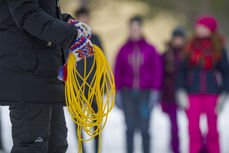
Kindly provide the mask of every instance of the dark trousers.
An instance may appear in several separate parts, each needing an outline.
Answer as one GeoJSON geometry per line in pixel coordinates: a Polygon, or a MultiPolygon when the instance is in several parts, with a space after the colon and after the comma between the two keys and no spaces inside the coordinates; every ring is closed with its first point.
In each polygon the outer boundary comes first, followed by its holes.
{"type": "Polygon", "coordinates": [[[168,114],[170,120],[171,128],[171,145],[173,153],[179,153],[179,138],[178,131],[179,133],[178,129],[177,114],[177,106],[175,102],[171,102],[163,101],[162,104],[162,108],[164,112],[168,114]]]}
{"type": "Polygon", "coordinates": [[[67,131],[65,119],[64,114],[63,107],[35,106],[12,106],[8,109],[10,109],[10,117],[12,125],[12,129],[13,147],[10,153],[65,153],[68,147],[67,140],[67,131]]]}
{"type": "MultiPolygon", "coordinates": [[[[3,150],[2,137],[2,126],[1,128],[2,124],[1,117],[1,111],[0,114],[0,150],[3,150]]],[[[0,109],[1,109],[1,108],[0,107],[0,109]]]]}
{"type": "Polygon", "coordinates": [[[126,127],[126,137],[127,149],[127,153],[133,153],[134,138],[134,134],[136,130],[140,130],[143,142],[143,147],[144,153],[149,153],[150,151],[150,139],[149,128],[150,114],[151,110],[149,108],[149,103],[150,91],[142,91],[126,89],[122,89],[121,92],[121,96],[123,105],[123,109],[125,117],[126,127]]]}
{"type": "MultiPolygon", "coordinates": [[[[96,136],[94,139],[94,150],[95,148],[94,153],[98,153],[99,145],[99,136],[96,136]]],[[[95,112],[99,111],[98,110],[97,104],[95,100],[95,98],[92,103],[92,107],[95,112]]],[[[82,142],[82,147],[83,153],[86,153],[85,146],[85,142],[82,142]]],[[[77,130],[78,128],[76,124],[76,126],[76,132],[77,134],[77,130]]],[[[81,137],[83,138],[84,137],[82,133],[81,137]]]]}

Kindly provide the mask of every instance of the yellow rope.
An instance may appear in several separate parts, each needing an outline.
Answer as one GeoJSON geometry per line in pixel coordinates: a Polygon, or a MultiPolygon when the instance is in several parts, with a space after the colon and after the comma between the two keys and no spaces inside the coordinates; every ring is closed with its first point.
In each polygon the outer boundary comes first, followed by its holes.
{"type": "Polygon", "coordinates": [[[88,74],[86,72],[86,57],[84,60],[84,72],[83,76],[79,74],[76,68],[76,59],[72,52],[69,57],[67,64],[67,79],[65,83],[65,94],[67,107],[72,118],[78,127],[77,131],[78,141],[78,153],[83,153],[82,146],[82,141],[88,141],[93,139],[94,137],[99,135],[99,153],[101,149],[101,137],[100,133],[104,128],[107,121],[108,115],[112,108],[114,104],[115,98],[115,86],[113,74],[109,65],[103,53],[100,48],[93,44],[94,51],[95,49],[93,66],[88,74]],[[97,112],[93,111],[92,104],[94,97],[98,108],[97,112]],[[81,135],[82,129],[84,130],[89,137],[89,139],[82,139],[81,135]],[[94,75],[92,80],[88,81],[89,75],[94,75]],[[88,89],[88,93],[89,94],[85,95],[85,90],[86,86],[88,89]],[[95,74],[92,74],[92,70],[93,70],[96,65],[95,74]],[[104,96],[107,91],[107,100],[104,96]],[[110,98],[112,100],[110,103],[110,98]]]}

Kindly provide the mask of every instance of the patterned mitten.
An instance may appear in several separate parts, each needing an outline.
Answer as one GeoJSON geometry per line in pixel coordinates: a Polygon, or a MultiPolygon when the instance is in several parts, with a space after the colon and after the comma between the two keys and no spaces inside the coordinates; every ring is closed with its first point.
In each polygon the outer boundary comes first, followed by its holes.
{"type": "Polygon", "coordinates": [[[77,29],[81,31],[86,38],[90,39],[92,34],[92,31],[90,27],[86,24],[79,21],[73,20],[75,19],[71,19],[67,22],[77,27],[77,29]]]}
{"type": "MultiPolygon", "coordinates": [[[[73,43],[73,44],[70,49],[70,52],[72,52],[76,58],[76,62],[77,62],[84,58],[89,57],[94,55],[94,52],[92,44],[90,40],[84,36],[82,32],[79,29],[78,31],[78,35],[76,39],[73,43]]],[[[67,77],[67,66],[66,64],[62,66],[59,71],[58,78],[59,80],[66,81],[67,77]]]]}

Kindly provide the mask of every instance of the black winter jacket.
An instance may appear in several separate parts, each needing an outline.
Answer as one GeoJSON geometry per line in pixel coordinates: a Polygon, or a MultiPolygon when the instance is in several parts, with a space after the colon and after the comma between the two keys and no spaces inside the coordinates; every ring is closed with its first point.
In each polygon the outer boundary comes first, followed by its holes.
{"type": "Polygon", "coordinates": [[[77,36],[77,29],[72,25],[65,22],[70,17],[67,15],[62,15],[58,5],[58,0],[0,0],[0,104],[4,105],[27,104],[25,103],[34,104],[52,104],[50,105],[58,104],[62,105],[65,103],[64,92],[64,84],[60,81],[57,78],[59,67],[64,63],[63,59],[63,48],[69,48],[77,36]]]}

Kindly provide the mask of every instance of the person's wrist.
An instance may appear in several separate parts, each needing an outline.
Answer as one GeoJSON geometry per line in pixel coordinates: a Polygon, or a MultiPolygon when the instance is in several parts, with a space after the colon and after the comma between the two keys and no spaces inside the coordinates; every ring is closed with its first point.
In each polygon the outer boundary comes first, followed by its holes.
{"type": "Polygon", "coordinates": [[[66,22],[70,23],[68,22],[71,20],[76,20],[71,16],[70,15],[66,18],[66,22]]]}
{"type": "Polygon", "coordinates": [[[74,19],[70,18],[68,21],[68,23],[73,25],[77,22],[79,22],[74,19]]]}

